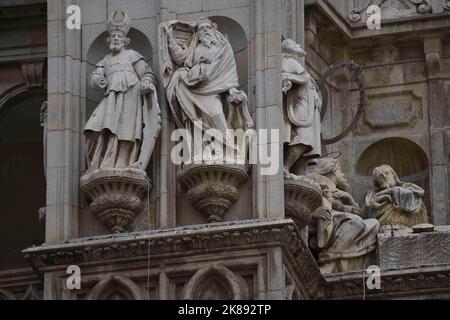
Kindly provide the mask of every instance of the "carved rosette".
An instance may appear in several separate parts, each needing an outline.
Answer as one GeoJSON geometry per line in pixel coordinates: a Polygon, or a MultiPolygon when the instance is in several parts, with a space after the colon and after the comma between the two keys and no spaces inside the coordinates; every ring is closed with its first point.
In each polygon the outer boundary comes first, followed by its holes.
{"type": "Polygon", "coordinates": [[[450,0],[443,0],[443,7],[444,11],[450,11],[450,0]]]}
{"type": "Polygon", "coordinates": [[[322,203],[322,198],[320,186],[309,178],[302,176],[295,176],[295,178],[285,178],[284,182],[285,194],[285,204],[286,216],[292,219],[297,225],[301,229],[307,226],[310,222],[312,214],[322,203]]]}
{"type": "Polygon", "coordinates": [[[190,164],[184,166],[178,177],[178,180],[187,193],[188,200],[193,204],[195,208],[208,217],[208,222],[221,222],[225,214],[230,208],[239,198],[238,186],[248,179],[248,167],[244,165],[234,164],[190,164]]]}
{"type": "Polygon", "coordinates": [[[91,211],[104,225],[110,229],[112,233],[119,233],[127,231],[134,222],[136,217],[143,209],[147,193],[151,191],[151,184],[144,170],[127,168],[125,169],[99,169],[88,173],[81,177],[81,188],[86,196],[91,211]]]}

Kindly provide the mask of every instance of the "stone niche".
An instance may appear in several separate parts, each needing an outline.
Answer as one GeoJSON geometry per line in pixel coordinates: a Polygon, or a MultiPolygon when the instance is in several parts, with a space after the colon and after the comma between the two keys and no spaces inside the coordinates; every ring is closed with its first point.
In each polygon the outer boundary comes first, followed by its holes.
{"type": "MultiPolygon", "coordinates": [[[[233,49],[237,67],[240,88],[246,92],[250,99],[251,93],[248,93],[247,87],[248,75],[248,41],[246,32],[240,23],[231,18],[222,16],[210,16],[209,19],[216,23],[219,30],[227,36],[233,49]]],[[[188,195],[190,190],[188,185],[177,183],[176,208],[176,223],[178,226],[208,223],[208,216],[196,209],[189,199],[188,195]]],[[[251,167],[248,172],[248,179],[237,187],[239,196],[236,202],[232,202],[231,206],[226,212],[223,217],[222,221],[228,221],[249,219],[253,219],[253,197],[251,171],[251,167]]],[[[250,102],[248,106],[251,115],[253,112],[253,104],[250,102]]],[[[176,168],[176,177],[180,174],[179,168],[176,168]]],[[[225,110],[226,115],[229,110],[225,110]]]]}
{"type": "Polygon", "coordinates": [[[424,202],[428,209],[430,209],[430,188],[429,165],[428,157],[420,146],[409,139],[397,137],[393,137],[380,140],[370,145],[362,151],[357,159],[355,167],[355,175],[353,188],[355,200],[360,204],[364,204],[364,199],[367,191],[373,188],[372,170],[377,166],[383,164],[388,164],[396,171],[402,181],[411,182],[419,186],[425,190],[424,202]]]}
{"type": "MultiPolygon", "coordinates": [[[[139,196],[142,200],[139,204],[139,211],[129,229],[123,231],[136,231],[147,230],[156,227],[156,203],[157,199],[155,183],[156,178],[155,174],[157,165],[155,159],[157,159],[159,152],[158,144],[157,142],[152,158],[149,163],[146,171],[152,187],[149,194],[151,199],[147,199],[148,188],[144,188],[139,192],[146,193],[139,196]]],[[[86,70],[86,78],[84,84],[86,88],[86,119],[88,119],[103,97],[103,90],[93,90],[89,85],[89,77],[98,62],[102,60],[104,56],[110,53],[106,39],[108,35],[107,30],[96,36],[87,50],[85,66],[86,70]]],[[[109,228],[96,217],[89,205],[91,199],[84,195],[81,200],[82,208],[82,213],[80,216],[80,237],[90,236],[111,233],[111,228],[109,228]]],[[[130,49],[134,49],[140,53],[147,59],[147,62],[152,68],[156,75],[157,73],[152,63],[153,53],[153,48],[147,36],[142,32],[132,27],[127,37],[131,39],[130,49]]]]}

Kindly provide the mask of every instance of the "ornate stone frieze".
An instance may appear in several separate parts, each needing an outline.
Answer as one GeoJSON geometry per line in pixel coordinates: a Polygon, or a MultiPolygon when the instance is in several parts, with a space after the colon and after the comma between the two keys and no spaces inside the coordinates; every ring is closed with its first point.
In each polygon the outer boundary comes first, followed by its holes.
{"type": "Polygon", "coordinates": [[[83,238],[56,244],[47,244],[27,249],[23,251],[24,256],[38,269],[43,270],[47,267],[62,266],[75,263],[79,264],[124,259],[132,257],[147,257],[149,241],[151,255],[155,256],[167,253],[182,254],[198,250],[217,249],[235,247],[244,247],[250,245],[278,242],[287,248],[296,256],[307,247],[300,243],[299,232],[291,220],[281,220],[253,220],[184,227],[162,230],[154,230],[146,232],[136,232],[124,234],[101,236],[93,238],[83,238]]]}

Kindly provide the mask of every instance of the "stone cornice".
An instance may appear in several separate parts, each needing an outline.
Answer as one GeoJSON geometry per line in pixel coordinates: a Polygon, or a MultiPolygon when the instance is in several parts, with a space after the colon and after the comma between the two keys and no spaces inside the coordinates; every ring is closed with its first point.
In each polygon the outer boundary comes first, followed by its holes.
{"type": "Polygon", "coordinates": [[[198,251],[227,249],[236,248],[243,249],[257,245],[268,246],[275,244],[283,246],[295,256],[305,249],[301,244],[299,233],[291,219],[282,219],[280,220],[250,220],[183,227],[169,229],[113,235],[77,239],[64,242],[43,245],[26,249],[22,252],[24,256],[39,272],[44,272],[50,268],[55,269],[63,268],[70,264],[89,264],[110,262],[133,258],[146,258],[150,249],[152,258],[167,254],[174,255],[183,255],[194,254],[198,251]]]}
{"type": "Polygon", "coordinates": [[[404,34],[419,34],[416,30],[420,30],[420,35],[429,32],[435,32],[438,30],[448,30],[448,20],[450,16],[449,12],[445,11],[440,13],[428,14],[419,14],[412,16],[398,18],[384,19],[382,21],[382,30],[369,30],[364,22],[351,23],[347,17],[343,17],[327,0],[317,0],[313,2],[308,3],[305,5],[311,7],[313,6],[317,8],[319,12],[326,16],[344,36],[345,39],[352,40],[388,36],[404,34]]]}

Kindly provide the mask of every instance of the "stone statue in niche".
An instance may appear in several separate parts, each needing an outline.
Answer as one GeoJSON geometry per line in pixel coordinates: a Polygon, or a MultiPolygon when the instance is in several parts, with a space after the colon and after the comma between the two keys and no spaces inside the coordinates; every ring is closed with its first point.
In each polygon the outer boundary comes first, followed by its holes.
{"type": "Polygon", "coordinates": [[[284,95],[284,142],[286,145],[284,168],[285,176],[288,178],[294,166],[300,159],[307,160],[320,157],[321,153],[321,125],[320,110],[322,102],[318,92],[318,87],[311,75],[305,69],[299,61],[300,58],[306,56],[306,52],[294,41],[290,39],[284,39],[282,43],[282,50],[283,54],[282,63],[282,88],[284,95]]]}
{"type": "Polygon", "coordinates": [[[130,29],[129,18],[125,13],[116,12],[111,15],[108,25],[108,40],[111,53],[98,63],[90,78],[90,85],[95,89],[105,90],[104,98],[95,110],[86,124],[84,130],[86,138],[86,152],[88,163],[88,170],[93,170],[101,168],[134,168],[145,169],[154,147],[155,139],[159,132],[160,112],[155,89],[156,77],[142,55],[135,51],[127,48],[130,42],[127,36],[130,29]]]}
{"type": "Polygon", "coordinates": [[[418,224],[428,223],[428,215],[427,210],[422,199],[425,194],[424,190],[413,183],[401,182],[393,168],[386,164],[376,167],[373,171],[373,179],[375,190],[369,191],[365,200],[365,205],[363,209],[363,214],[368,216],[377,218],[381,226],[383,231],[394,229],[402,229],[412,227],[418,224]]]}
{"type": "Polygon", "coordinates": [[[376,219],[362,219],[359,215],[360,209],[349,192],[350,187],[341,169],[337,159],[329,158],[324,158],[319,160],[318,164],[314,171],[308,176],[321,186],[322,194],[322,206],[313,213],[312,222],[309,227],[310,238],[309,242],[312,249],[318,253],[318,262],[322,273],[330,273],[364,269],[373,263],[378,231],[380,226],[376,219]]]}
{"type": "Polygon", "coordinates": [[[194,125],[202,125],[201,130],[218,129],[224,134],[227,129],[232,128],[236,129],[237,125],[231,128],[232,119],[227,118],[225,114],[225,103],[232,114],[239,114],[242,122],[239,126],[246,129],[254,126],[248,111],[246,93],[239,89],[238,74],[233,50],[227,37],[218,30],[217,25],[207,18],[203,18],[196,22],[171,21],[162,23],[160,27],[161,47],[161,65],[164,84],[168,101],[177,127],[192,130],[194,125]]]}
{"type": "Polygon", "coordinates": [[[84,129],[86,140],[86,153],[88,170],[81,179],[81,187],[88,197],[91,211],[114,232],[122,232],[129,228],[135,217],[143,208],[143,201],[151,186],[145,170],[152,154],[161,125],[160,110],[155,89],[156,78],[144,57],[137,52],[127,48],[131,41],[127,36],[130,29],[130,20],[125,12],[113,12],[108,21],[108,41],[111,52],[98,63],[90,78],[90,85],[94,88],[104,90],[104,97],[87,122],[84,129]]]}
{"type": "Polygon", "coordinates": [[[248,166],[245,161],[233,161],[238,153],[242,154],[243,150],[227,139],[227,129],[250,129],[254,124],[248,110],[246,93],[239,88],[237,68],[234,53],[228,38],[218,30],[217,25],[207,18],[203,18],[196,22],[168,21],[160,24],[160,42],[161,46],[160,65],[168,102],[176,125],[179,129],[186,129],[194,138],[194,144],[202,146],[205,151],[213,142],[227,148],[226,156],[210,158],[203,151],[199,155],[194,146],[194,153],[181,166],[178,180],[187,192],[186,196],[200,212],[207,216],[209,222],[222,221],[224,214],[239,197],[238,186],[248,179],[248,166]],[[195,132],[201,131],[204,136],[202,141],[198,141],[195,132]],[[219,132],[219,135],[209,136],[212,131],[219,132]],[[234,159],[229,160],[230,149],[234,159]]]}

